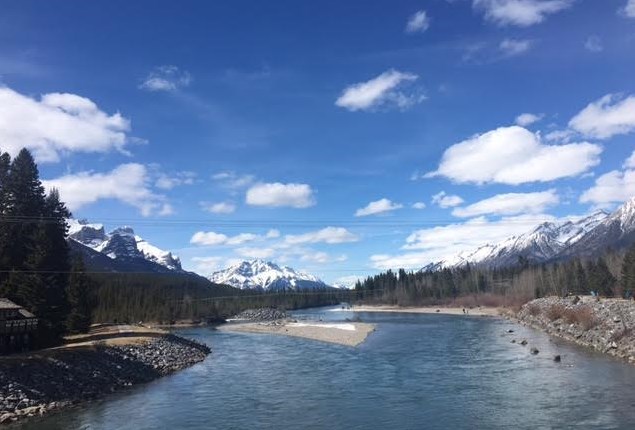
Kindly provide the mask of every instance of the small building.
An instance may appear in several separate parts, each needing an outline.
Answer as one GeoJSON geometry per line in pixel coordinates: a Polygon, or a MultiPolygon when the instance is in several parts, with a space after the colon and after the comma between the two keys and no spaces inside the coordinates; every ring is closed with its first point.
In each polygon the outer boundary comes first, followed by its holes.
{"type": "Polygon", "coordinates": [[[34,315],[22,307],[5,298],[0,298],[0,354],[4,354],[24,351],[30,348],[33,335],[37,328],[38,320],[34,315]]]}

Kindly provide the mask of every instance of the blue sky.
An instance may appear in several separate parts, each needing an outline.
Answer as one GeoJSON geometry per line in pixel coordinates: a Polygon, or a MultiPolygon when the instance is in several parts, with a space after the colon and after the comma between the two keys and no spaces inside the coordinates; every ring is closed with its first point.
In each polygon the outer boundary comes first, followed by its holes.
{"type": "Polygon", "coordinates": [[[400,266],[416,268],[447,255],[528,230],[539,221],[584,215],[598,208],[611,209],[635,193],[635,79],[635,0],[516,0],[310,1],[139,1],[47,2],[23,0],[3,3],[0,19],[0,148],[13,154],[23,146],[34,151],[46,186],[58,187],[76,217],[104,223],[108,229],[127,223],[154,245],[177,252],[186,268],[205,274],[242,258],[261,257],[315,273],[330,282],[400,266]]]}

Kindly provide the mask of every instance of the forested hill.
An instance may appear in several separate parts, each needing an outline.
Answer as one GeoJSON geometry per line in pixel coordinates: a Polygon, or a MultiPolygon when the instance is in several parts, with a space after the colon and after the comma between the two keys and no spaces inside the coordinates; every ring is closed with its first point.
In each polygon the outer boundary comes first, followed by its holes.
{"type": "Polygon", "coordinates": [[[534,298],[551,295],[586,294],[593,292],[606,296],[631,297],[635,291],[635,245],[626,251],[618,252],[607,252],[599,258],[573,258],[566,261],[547,264],[531,265],[525,260],[514,266],[500,269],[491,269],[468,265],[459,268],[430,271],[407,272],[403,269],[397,272],[389,271],[358,282],[355,288],[361,301],[394,304],[403,306],[453,302],[468,305],[514,306],[522,304],[534,298]]]}

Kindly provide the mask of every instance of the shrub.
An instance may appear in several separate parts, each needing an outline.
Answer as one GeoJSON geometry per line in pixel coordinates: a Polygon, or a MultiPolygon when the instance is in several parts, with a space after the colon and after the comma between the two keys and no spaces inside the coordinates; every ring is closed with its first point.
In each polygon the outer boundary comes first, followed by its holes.
{"type": "Polygon", "coordinates": [[[557,320],[561,318],[565,315],[566,310],[565,306],[564,306],[560,304],[554,304],[550,306],[546,310],[545,314],[547,318],[551,321],[553,321],[557,320]]]}
{"type": "Polygon", "coordinates": [[[580,306],[576,307],[570,308],[564,310],[563,317],[566,322],[570,324],[577,324],[581,326],[584,330],[588,330],[598,325],[599,322],[592,308],[588,306],[580,306]]]}
{"type": "Polygon", "coordinates": [[[541,309],[540,308],[537,304],[533,303],[527,305],[527,311],[529,315],[534,316],[534,317],[539,315],[541,313],[541,309]]]}

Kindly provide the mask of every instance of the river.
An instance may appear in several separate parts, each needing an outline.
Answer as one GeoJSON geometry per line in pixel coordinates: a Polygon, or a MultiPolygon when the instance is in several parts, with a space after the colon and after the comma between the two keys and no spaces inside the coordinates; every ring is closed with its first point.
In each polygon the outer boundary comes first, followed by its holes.
{"type": "Polygon", "coordinates": [[[359,347],[353,348],[282,336],[219,332],[209,328],[186,329],[179,333],[209,344],[214,351],[206,361],[176,374],[93,403],[21,425],[22,429],[295,429],[566,429],[635,429],[635,367],[549,337],[539,332],[501,319],[442,315],[367,313],[354,314],[319,309],[297,312],[299,318],[307,316],[335,320],[359,316],[363,321],[377,324],[377,330],[359,347]],[[510,341],[523,338],[530,340],[526,347],[510,341]],[[530,345],[540,349],[538,356],[529,354],[530,345]],[[554,354],[562,355],[562,363],[553,362],[554,354]]]}

